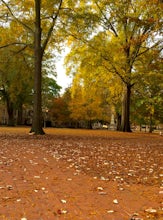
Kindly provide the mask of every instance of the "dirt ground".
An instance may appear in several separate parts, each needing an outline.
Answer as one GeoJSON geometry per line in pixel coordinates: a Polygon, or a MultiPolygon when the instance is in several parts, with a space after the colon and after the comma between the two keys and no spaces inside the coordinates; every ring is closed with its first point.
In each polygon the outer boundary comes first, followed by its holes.
{"type": "Polygon", "coordinates": [[[163,220],[163,137],[157,134],[139,133],[127,133],[113,132],[105,130],[100,131],[96,130],[50,129],[45,129],[46,135],[38,136],[28,134],[30,128],[3,128],[0,128],[0,220],[60,220],[64,219],[73,220],[152,220],[163,220]]]}

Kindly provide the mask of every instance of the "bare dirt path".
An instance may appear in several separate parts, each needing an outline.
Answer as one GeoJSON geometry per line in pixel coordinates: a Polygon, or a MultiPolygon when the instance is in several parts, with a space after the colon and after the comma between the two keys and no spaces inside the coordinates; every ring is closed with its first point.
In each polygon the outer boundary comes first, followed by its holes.
{"type": "Polygon", "coordinates": [[[159,220],[163,219],[163,137],[155,134],[125,134],[116,132],[61,129],[46,129],[46,135],[42,136],[28,136],[28,128],[0,128],[0,219],[17,220],[51,220],[56,219],[85,220],[89,219],[94,220],[127,220],[154,219],[159,220]]]}

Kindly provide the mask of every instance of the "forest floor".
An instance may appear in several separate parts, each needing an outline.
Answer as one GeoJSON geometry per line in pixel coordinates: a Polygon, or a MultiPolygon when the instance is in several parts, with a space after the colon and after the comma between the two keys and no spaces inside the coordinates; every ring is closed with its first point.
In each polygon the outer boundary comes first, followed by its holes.
{"type": "Polygon", "coordinates": [[[28,134],[30,128],[10,128],[0,127],[0,220],[55,220],[59,219],[80,220],[154,220],[163,220],[163,137],[157,134],[141,133],[129,133],[113,132],[106,130],[81,130],[45,128],[46,135],[38,136],[28,134]]]}

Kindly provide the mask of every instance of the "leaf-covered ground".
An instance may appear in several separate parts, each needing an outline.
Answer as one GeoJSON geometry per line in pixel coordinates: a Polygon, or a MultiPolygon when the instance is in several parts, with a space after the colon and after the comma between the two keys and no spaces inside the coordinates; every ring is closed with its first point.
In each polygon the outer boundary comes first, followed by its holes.
{"type": "Polygon", "coordinates": [[[0,128],[0,219],[19,220],[25,220],[77,219],[118,220],[163,219],[163,137],[156,134],[111,132],[106,130],[99,131],[64,129],[45,129],[47,135],[41,136],[28,135],[29,128],[0,128]]]}

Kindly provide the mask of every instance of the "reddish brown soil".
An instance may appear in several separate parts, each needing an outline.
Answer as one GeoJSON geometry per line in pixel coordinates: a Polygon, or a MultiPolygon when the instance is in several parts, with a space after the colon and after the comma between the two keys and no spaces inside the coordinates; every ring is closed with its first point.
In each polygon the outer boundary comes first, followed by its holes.
{"type": "Polygon", "coordinates": [[[0,128],[0,219],[15,220],[55,220],[59,219],[80,220],[142,220],[151,219],[159,220],[163,219],[163,137],[157,134],[123,133],[104,131],[74,130],[64,129],[46,129],[46,135],[40,136],[28,135],[29,128],[0,128]]]}

